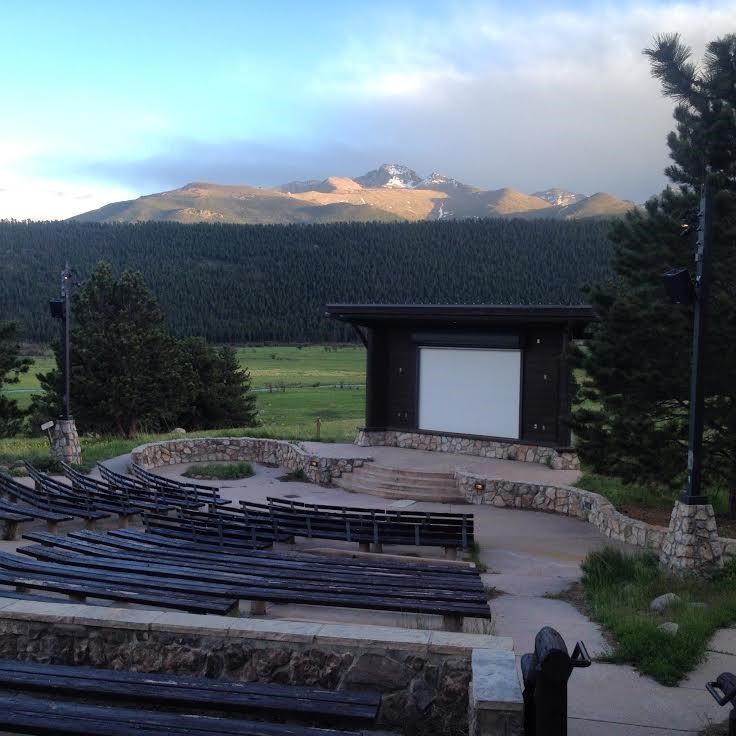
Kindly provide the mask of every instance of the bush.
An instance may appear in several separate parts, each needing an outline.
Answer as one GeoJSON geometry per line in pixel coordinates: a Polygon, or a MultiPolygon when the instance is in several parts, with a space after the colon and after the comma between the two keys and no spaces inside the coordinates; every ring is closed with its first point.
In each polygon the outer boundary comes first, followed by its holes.
{"type": "Polygon", "coordinates": [[[232,463],[215,463],[190,466],[184,474],[184,477],[213,480],[229,480],[246,478],[254,475],[254,471],[252,465],[247,462],[236,462],[232,463]]]}

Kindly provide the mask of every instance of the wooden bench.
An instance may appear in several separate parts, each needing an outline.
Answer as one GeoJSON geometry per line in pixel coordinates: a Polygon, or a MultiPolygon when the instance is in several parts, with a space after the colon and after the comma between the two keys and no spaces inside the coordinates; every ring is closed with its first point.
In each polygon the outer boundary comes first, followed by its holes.
{"type": "Polygon", "coordinates": [[[132,540],[147,539],[150,535],[138,533],[120,540],[121,530],[114,535],[77,534],[71,538],[29,535],[43,543],[22,548],[18,551],[39,561],[26,563],[17,555],[0,554],[0,572],[39,575],[45,579],[60,578],[133,588],[164,594],[245,600],[256,603],[256,612],[262,612],[265,601],[441,615],[449,628],[461,628],[463,616],[490,618],[490,611],[479,575],[458,574],[450,567],[430,569],[409,565],[354,565],[352,560],[340,560],[340,564],[333,564],[334,558],[302,555],[290,560],[288,552],[273,557],[243,554],[234,556],[179,549],[171,551],[158,549],[155,543],[148,546],[132,540]]]}
{"type": "Polygon", "coordinates": [[[173,507],[200,508],[209,501],[200,500],[193,494],[182,494],[176,491],[169,492],[161,486],[145,483],[133,477],[117,473],[101,463],[97,463],[97,467],[102,478],[110,485],[127,491],[135,498],[153,499],[159,502],[168,504],[173,507]]]}
{"type": "Polygon", "coordinates": [[[267,503],[271,508],[287,509],[293,513],[308,512],[342,519],[361,520],[369,522],[404,524],[414,527],[418,525],[425,532],[443,536],[452,540],[458,548],[467,549],[474,544],[474,516],[469,514],[446,512],[432,512],[401,509],[396,510],[316,504],[275,497],[267,497],[267,503]]]}
{"type": "Polygon", "coordinates": [[[127,708],[50,699],[43,697],[2,694],[0,698],[0,729],[17,734],[32,734],[38,736],[152,736],[268,736],[357,736],[354,732],[216,716],[142,709],[138,707],[127,708]]]}
{"type": "Polygon", "coordinates": [[[109,518],[109,514],[101,511],[94,511],[87,507],[81,507],[66,496],[60,496],[47,490],[38,490],[19,483],[9,476],[0,472],[0,493],[14,503],[21,502],[32,510],[36,517],[45,520],[50,531],[56,531],[59,522],[67,521],[76,518],[82,519],[90,526],[96,521],[109,518]]]}
{"type": "Polygon", "coordinates": [[[175,508],[176,504],[155,497],[151,498],[150,492],[146,495],[136,493],[127,488],[121,488],[99,479],[93,478],[76,470],[65,462],[60,462],[64,473],[69,480],[73,487],[90,493],[94,496],[116,499],[123,499],[125,503],[137,506],[142,509],[165,513],[175,508]]]}
{"type": "Polygon", "coordinates": [[[155,580],[144,575],[106,573],[65,564],[30,561],[26,556],[0,553],[0,584],[16,586],[19,592],[26,592],[30,589],[64,594],[77,601],[93,598],[156,606],[198,613],[215,613],[225,615],[237,609],[237,598],[225,596],[220,588],[209,594],[205,586],[187,585],[175,585],[161,581],[157,585],[155,580]]]}
{"type": "Polygon", "coordinates": [[[139,516],[145,511],[144,507],[130,503],[128,499],[116,494],[109,494],[102,492],[94,492],[89,489],[81,489],[56,480],[34,468],[29,462],[24,463],[38,490],[48,491],[70,502],[82,505],[91,511],[116,512],[123,526],[127,526],[131,517],[139,516]]]}
{"type": "Polygon", "coordinates": [[[166,706],[183,707],[192,712],[229,713],[303,721],[317,720],[334,725],[366,725],[376,721],[381,695],[366,692],[325,690],[320,688],[256,682],[246,682],[177,675],[119,671],[77,666],[53,665],[11,660],[0,660],[0,689],[42,693],[49,697],[59,696],[100,700],[145,708],[166,706]]]}
{"type": "Polygon", "coordinates": [[[225,504],[230,503],[229,500],[221,499],[217,487],[179,481],[163,477],[148,471],[136,464],[131,464],[130,469],[133,475],[139,480],[170,493],[178,493],[189,498],[195,498],[203,503],[225,504]]]}
{"type": "Polygon", "coordinates": [[[144,527],[148,531],[181,539],[189,539],[196,542],[200,540],[221,546],[232,546],[254,549],[273,546],[274,541],[287,542],[293,541],[293,535],[273,528],[272,524],[230,525],[220,518],[206,514],[202,517],[193,516],[196,512],[186,511],[177,518],[153,514],[144,514],[144,527]]]}
{"type": "Polygon", "coordinates": [[[80,542],[90,545],[90,550],[98,550],[105,556],[115,555],[119,549],[152,556],[156,559],[173,558],[186,558],[203,565],[230,566],[253,569],[263,565],[293,571],[296,576],[322,575],[323,572],[369,574],[400,576],[428,576],[434,579],[445,579],[453,585],[475,591],[482,590],[482,585],[477,570],[471,567],[448,566],[441,561],[414,559],[410,561],[400,561],[382,558],[344,558],[296,552],[279,552],[272,550],[240,550],[196,543],[133,530],[117,529],[103,533],[85,530],[75,531],[63,536],[38,531],[24,533],[23,538],[52,546],[65,546],[74,551],[80,542]]]}
{"type": "Polygon", "coordinates": [[[242,500],[239,508],[223,506],[217,507],[211,506],[208,511],[187,510],[180,515],[186,522],[204,530],[208,528],[221,530],[233,537],[238,529],[246,536],[254,534],[254,529],[262,536],[267,536],[270,531],[274,539],[281,537],[304,537],[310,539],[327,539],[359,543],[360,550],[367,551],[371,543],[376,551],[382,550],[383,544],[438,547],[444,548],[449,557],[455,557],[456,549],[468,546],[473,538],[472,523],[460,522],[443,523],[418,513],[413,517],[399,520],[388,514],[367,510],[363,513],[354,513],[349,509],[339,513],[318,511],[307,508],[298,508],[293,511],[275,504],[263,504],[242,500]]]}

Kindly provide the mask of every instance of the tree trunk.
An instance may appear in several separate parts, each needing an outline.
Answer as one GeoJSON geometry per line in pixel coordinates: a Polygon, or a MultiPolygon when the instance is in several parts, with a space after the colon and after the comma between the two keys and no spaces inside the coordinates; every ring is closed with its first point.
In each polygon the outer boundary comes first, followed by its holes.
{"type": "Polygon", "coordinates": [[[731,485],[729,492],[728,517],[732,520],[736,520],[736,485],[731,485]]]}

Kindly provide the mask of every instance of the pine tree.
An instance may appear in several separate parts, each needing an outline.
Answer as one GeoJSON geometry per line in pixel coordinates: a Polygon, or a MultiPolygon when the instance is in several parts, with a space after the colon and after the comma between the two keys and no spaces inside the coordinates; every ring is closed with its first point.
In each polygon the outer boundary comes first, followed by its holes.
{"type": "Polygon", "coordinates": [[[685,480],[690,368],[693,310],[671,305],[662,287],[661,275],[668,267],[693,265],[695,227],[682,238],[682,223],[690,220],[698,206],[700,185],[706,180],[714,192],[713,275],[708,312],[705,381],[705,479],[710,486],[725,482],[731,489],[731,510],[736,514],[736,245],[736,35],[710,42],[701,68],[691,62],[691,52],[677,35],[663,35],[645,53],[650,58],[653,76],[660,80],[665,95],[678,101],[674,113],[676,128],[667,138],[673,163],[665,172],[678,189],[669,189],[647,203],[645,211],[633,211],[611,229],[614,248],[611,280],[596,286],[589,295],[597,317],[585,345],[572,350],[573,365],[582,368],[588,380],[581,390],[573,421],[581,458],[595,470],[633,480],[679,485],[685,480]]]}
{"type": "MultiPolygon", "coordinates": [[[[165,329],[163,315],[139,272],[124,271],[117,280],[109,264],[101,261],[75,296],[73,305],[74,325],[71,334],[71,401],[72,413],[83,431],[109,432],[130,436],[142,430],[154,431],[173,427],[187,401],[191,386],[179,360],[178,345],[165,329]]],[[[59,375],[56,371],[43,377],[43,384],[49,396],[44,399],[53,406],[58,401],[59,375]]],[[[58,344],[56,350],[57,366],[62,363],[58,344]]]]}
{"type": "Polygon", "coordinates": [[[187,365],[192,384],[191,402],[180,417],[180,423],[189,429],[222,428],[252,426],[257,422],[256,398],[251,389],[250,375],[247,370],[240,367],[235,350],[227,346],[217,349],[210,347],[203,338],[188,338],[180,342],[181,360],[187,365]]]}
{"type": "MultiPolygon", "coordinates": [[[[0,323],[0,389],[9,384],[18,383],[20,375],[28,371],[31,361],[20,357],[20,346],[17,341],[17,324],[10,322],[0,323]]],[[[17,434],[23,423],[24,413],[19,407],[16,401],[0,393],[0,437],[9,437],[17,434]]]]}

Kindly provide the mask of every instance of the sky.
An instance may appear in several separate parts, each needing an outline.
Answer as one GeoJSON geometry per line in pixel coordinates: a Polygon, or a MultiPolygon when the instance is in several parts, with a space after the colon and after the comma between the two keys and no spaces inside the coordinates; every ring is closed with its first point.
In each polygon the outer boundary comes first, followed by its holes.
{"type": "Polygon", "coordinates": [[[736,0],[637,2],[417,0],[118,0],[114,3],[95,0],[0,0],[0,218],[56,219],[153,192],[177,188],[192,181],[273,186],[293,180],[360,175],[386,161],[405,164],[424,176],[434,170],[489,190],[507,186],[530,192],[555,186],[586,194],[602,191],[639,202],[663,189],[673,102],[663,97],[642,52],[659,32],[680,32],[699,59],[708,41],[736,30],[736,0]]]}

